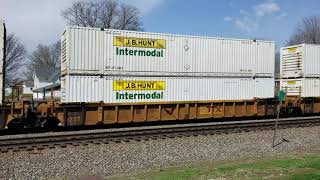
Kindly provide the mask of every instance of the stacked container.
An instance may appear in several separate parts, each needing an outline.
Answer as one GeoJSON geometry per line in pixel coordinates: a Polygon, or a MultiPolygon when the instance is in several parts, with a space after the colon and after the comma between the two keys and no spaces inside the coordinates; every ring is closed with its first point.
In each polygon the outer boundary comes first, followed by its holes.
{"type": "Polygon", "coordinates": [[[6,31],[4,21],[0,19],[0,70],[1,68],[0,73],[0,105],[3,104],[4,100],[4,86],[5,68],[5,47],[6,35],[6,31]]]}
{"type": "Polygon", "coordinates": [[[320,95],[319,83],[320,79],[320,45],[308,44],[301,44],[298,45],[286,47],[281,48],[281,63],[280,65],[281,81],[280,85],[282,90],[286,91],[288,96],[314,97],[319,97],[320,95]]]}
{"type": "Polygon", "coordinates": [[[190,36],[141,32],[77,27],[67,27],[62,35],[61,80],[62,102],[66,103],[73,102],[96,102],[115,103],[119,102],[178,101],[233,100],[260,98],[272,98],[274,87],[274,61],[275,43],[270,41],[262,41],[190,36]]]}

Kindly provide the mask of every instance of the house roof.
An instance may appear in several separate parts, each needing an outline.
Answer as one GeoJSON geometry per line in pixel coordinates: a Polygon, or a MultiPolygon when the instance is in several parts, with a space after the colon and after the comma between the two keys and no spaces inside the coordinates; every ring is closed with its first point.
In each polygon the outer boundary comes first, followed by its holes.
{"type": "Polygon", "coordinates": [[[50,92],[51,89],[55,90],[60,89],[61,85],[60,83],[52,83],[54,84],[50,84],[46,86],[36,89],[33,90],[33,92],[43,92],[43,90],[48,91],[49,90],[50,92]]]}
{"type": "Polygon", "coordinates": [[[60,69],[59,67],[55,67],[53,68],[41,68],[35,69],[35,73],[37,77],[40,80],[38,81],[47,82],[55,82],[59,79],[60,73],[60,69]]]}
{"type": "Polygon", "coordinates": [[[34,82],[32,81],[26,81],[23,83],[27,86],[25,87],[33,87],[34,86],[34,82]]]}

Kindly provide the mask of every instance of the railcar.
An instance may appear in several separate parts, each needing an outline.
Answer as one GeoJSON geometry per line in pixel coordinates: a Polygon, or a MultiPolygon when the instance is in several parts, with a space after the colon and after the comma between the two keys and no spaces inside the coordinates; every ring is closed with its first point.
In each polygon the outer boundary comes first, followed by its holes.
{"type": "MultiPolygon", "coordinates": [[[[275,86],[287,92],[291,90],[281,86],[281,80],[274,80],[274,42],[268,41],[247,40],[201,37],[111,30],[90,28],[69,27],[62,33],[62,45],[61,84],[62,94],[60,100],[53,97],[42,100],[33,100],[16,99],[12,96],[8,101],[3,101],[0,107],[0,129],[8,128],[15,130],[26,128],[44,127],[48,128],[76,126],[152,123],[181,122],[191,122],[204,120],[217,121],[226,121],[230,119],[259,118],[276,117],[279,100],[274,96],[275,86]],[[153,56],[152,52],[161,51],[161,56],[153,56]],[[221,62],[226,62],[233,67],[227,66],[221,62]],[[212,62],[216,59],[221,59],[224,61],[212,62]],[[119,49],[127,49],[119,54],[119,49]],[[146,66],[150,61],[155,64],[146,66]],[[169,65],[163,63],[169,60],[169,65]],[[138,61],[137,65],[131,62],[138,61]],[[192,81],[194,86],[189,86],[192,81]],[[211,63],[218,65],[207,65],[211,63]],[[100,36],[100,40],[95,39],[100,36]],[[107,48],[106,53],[103,48],[107,48]]],[[[281,115],[286,116],[320,114],[320,97],[303,97],[300,89],[297,94],[287,96],[281,105],[281,115]]],[[[6,57],[3,50],[2,55],[2,63],[6,57]]],[[[5,35],[5,31],[2,32],[4,40],[5,35]]],[[[4,74],[4,69],[2,65],[2,74],[4,74]]],[[[1,46],[5,47],[4,41],[1,46]]]]}

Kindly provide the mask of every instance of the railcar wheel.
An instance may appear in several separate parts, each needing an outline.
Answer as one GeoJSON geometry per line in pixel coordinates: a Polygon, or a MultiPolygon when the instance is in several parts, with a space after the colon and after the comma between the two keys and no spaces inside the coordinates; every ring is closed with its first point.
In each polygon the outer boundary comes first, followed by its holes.
{"type": "Polygon", "coordinates": [[[57,129],[59,124],[59,120],[53,117],[48,117],[50,118],[46,119],[45,124],[44,122],[43,127],[47,130],[55,130],[57,129]]]}
{"type": "Polygon", "coordinates": [[[22,120],[20,119],[15,119],[11,121],[7,126],[10,131],[18,132],[24,129],[24,124],[22,120]]]}
{"type": "Polygon", "coordinates": [[[300,116],[302,113],[302,111],[300,107],[288,107],[288,111],[287,112],[289,117],[291,117],[300,116]]]}

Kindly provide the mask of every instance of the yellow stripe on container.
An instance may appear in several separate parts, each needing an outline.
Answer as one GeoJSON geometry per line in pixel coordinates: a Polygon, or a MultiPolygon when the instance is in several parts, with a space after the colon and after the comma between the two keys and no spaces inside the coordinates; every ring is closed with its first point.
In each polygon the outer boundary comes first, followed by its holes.
{"type": "Polygon", "coordinates": [[[165,88],[166,82],[164,81],[118,81],[118,80],[113,82],[113,90],[115,91],[132,90],[165,90],[166,86],[165,88]]]}
{"type": "Polygon", "coordinates": [[[294,47],[286,49],[289,51],[287,52],[296,52],[297,51],[297,47],[294,47]]]}
{"type": "Polygon", "coordinates": [[[115,36],[113,41],[113,45],[115,46],[128,47],[136,47],[147,48],[166,49],[166,40],[162,39],[141,38],[129,37],[115,36]]]}
{"type": "Polygon", "coordinates": [[[288,81],[287,84],[290,85],[295,85],[296,83],[296,81],[288,81]]]}

